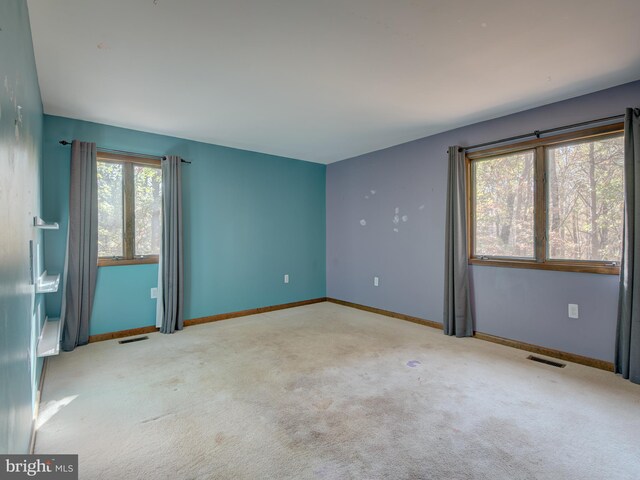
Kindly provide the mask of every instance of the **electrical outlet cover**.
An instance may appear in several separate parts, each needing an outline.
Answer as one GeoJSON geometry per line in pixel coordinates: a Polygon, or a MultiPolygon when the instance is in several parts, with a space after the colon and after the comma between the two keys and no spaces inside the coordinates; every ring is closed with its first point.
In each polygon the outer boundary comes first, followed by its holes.
{"type": "Polygon", "coordinates": [[[577,304],[568,304],[568,314],[569,318],[579,318],[579,309],[577,304]]]}

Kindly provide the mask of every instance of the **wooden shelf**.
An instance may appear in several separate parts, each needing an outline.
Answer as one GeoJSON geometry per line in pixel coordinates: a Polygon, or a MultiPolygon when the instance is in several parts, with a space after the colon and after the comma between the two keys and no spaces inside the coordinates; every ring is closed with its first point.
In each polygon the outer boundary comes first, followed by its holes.
{"type": "Polygon", "coordinates": [[[62,323],[59,318],[54,318],[50,319],[46,318],[41,331],[37,346],[37,357],[44,357],[58,355],[60,350],[60,344],[62,332],[62,323]]]}
{"type": "Polygon", "coordinates": [[[53,293],[58,291],[59,284],[60,280],[60,275],[48,275],[46,269],[41,276],[37,279],[36,284],[36,293],[53,293]]]}
{"type": "Polygon", "coordinates": [[[34,223],[33,222],[34,227],[42,229],[54,230],[58,230],[60,225],[56,222],[48,223],[44,221],[39,217],[35,216],[33,221],[34,223]]]}

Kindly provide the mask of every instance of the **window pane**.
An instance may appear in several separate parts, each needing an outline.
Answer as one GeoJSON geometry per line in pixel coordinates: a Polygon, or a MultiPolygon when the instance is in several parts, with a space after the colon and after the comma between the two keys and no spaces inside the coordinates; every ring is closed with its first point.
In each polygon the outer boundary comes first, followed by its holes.
{"type": "Polygon", "coordinates": [[[623,136],[602,139],[547,148],[548,208],[548,256],[552,259],[607,261],[620,261],[623,223],[623,136]]]}
{"type": "Polygon", "coordinates": [[[135,220],[135,255],[144,255],[159,254],[160,250],[161,222],[161,169],[147,166],[135,165],[134,170],[135,220]]]}
{"type": "Polygon", "coordinates": [[[473,162],[474,177],[475,207],[474,217],[475,221],[475,255],[530,258],[534,258],[534,176],[535,152],[530,150],[473,162]]]}
{"type": "Polygon", "coordinates": [[[122,185],[123,165],[118,163],[97,161],[98,210],[98,257],[111,257],[123,255],[123,208],[122,185]]]}

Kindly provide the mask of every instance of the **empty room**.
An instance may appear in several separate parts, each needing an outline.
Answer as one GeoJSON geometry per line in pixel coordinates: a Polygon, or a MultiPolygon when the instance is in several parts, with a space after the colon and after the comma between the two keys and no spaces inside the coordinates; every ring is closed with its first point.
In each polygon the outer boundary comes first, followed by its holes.
{"type": "Polygon", "coordinates": [[[0,479],[338,479],[637,480],[640,476],[640,260],[640,110],[640,1],[369,0],[1,0],[0,9],[0,479]]]}

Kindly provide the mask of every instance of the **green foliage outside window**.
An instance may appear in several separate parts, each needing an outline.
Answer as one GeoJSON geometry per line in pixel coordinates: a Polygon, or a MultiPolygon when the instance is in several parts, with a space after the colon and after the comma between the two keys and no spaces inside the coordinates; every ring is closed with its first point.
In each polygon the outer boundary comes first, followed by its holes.
{"type": "Polygon", "coordinates": [[[622,134],[615,134],[562,143],[473,160],[471,165],[472,199],[472,216],[473,256],[477,258],[489,257],[523,259],[543,261],[587,261],[609,263],[620,261],[623,229],[624,143],[622,134]],[[536,237],[536,208],[543,208],[546,224],[540,227],[540,233],[536,237]],[[541,242],[546,248],[545,258],[536,259],[536,245],[541,242]],[[544,179],[536,179],[536,162],[544,162],[544,179]],[[544,203],[536,207],[536,187],[544,191],[544,203]],[[542,151],[544,158],[537,158],[542,151]]]}
{"type": "Polygon", "coordinates": [[[97,169],[98,185],[98,257],[103,258],[129,259],[152,255],[158,255],[160,250],[161,228],[161,170],[158,166],[139,163],[104,161],[99,160],[97,169]],[[132,188],[127,188],[128,183],[132,188]]]}

